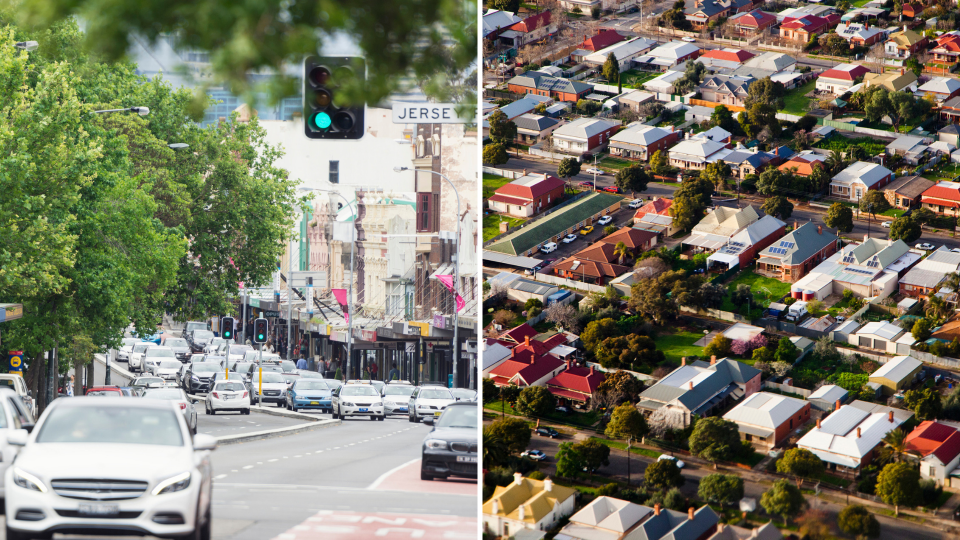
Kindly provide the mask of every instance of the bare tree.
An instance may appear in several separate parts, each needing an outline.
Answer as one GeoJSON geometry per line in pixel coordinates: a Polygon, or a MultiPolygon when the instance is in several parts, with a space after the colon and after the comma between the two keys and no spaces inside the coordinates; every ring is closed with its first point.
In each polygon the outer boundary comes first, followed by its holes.
{"type": "Polygon", "coordinates": [[[772,370],[776,375],[781,377],[785,375],[792,369],[792,365],[786,362],[776,361],[771,364],[770,366],[772,370]]]}
{"type": "Polygon", "coordinates": [[[502,282],[498,281],[492,281],[491,285],[489,298],[496,302],[503,301],[507,296],[509,289],[508,285],[502,282]]]}
{"type": "Polygon", "coordinates": [[[647,418],[647,423],[650,429],[650,435],[661,440],[669,430],[684,428],[679,414],[668,412],[665,407],[662,407],[654,412],[647,418]]]}
{"type": "Polygon", "coordinates": [[[555,302],[547,307],[544,311],[545,316],[545,320],[554,323],[558,328],[576,333],[579,329],[579,315],[576,309],[572,306],[568,304],[563,304],[555,302]]]}
{"type": "Polygon", "coordinates": [[[648,278],[656,278],[670,269],[669,265],[659,257],[650,257],[636,263],[634,270],[635,278],[638,280],[648,278]]]}
{"type": "Polygon", "coordinates": [[[865,64],[875,73],[883,73],[884,69],[884,59],[885,55],[884,48],[884,41],[882,40],[872,46],[866,54],[864,60],[865,64]]]}

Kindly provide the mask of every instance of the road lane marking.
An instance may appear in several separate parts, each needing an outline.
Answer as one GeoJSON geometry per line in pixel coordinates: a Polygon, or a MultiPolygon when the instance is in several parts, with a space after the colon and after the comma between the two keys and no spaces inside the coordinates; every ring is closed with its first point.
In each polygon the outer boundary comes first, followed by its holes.
{"type": "Polygon", "coordinates": [[[243,467],[244,470],[250,469],[254,467],[253,465],[248,465],[243,467]]]}
{"type": "Polygon", "coordinates": [[[227,474],[222,474],[215,476],[214,479],[217,480],[227,477],[227,474]]]}
{"type": "Polygon", "coordinates": [[[423,459],[418,457],[394,468],[384,473],[379,477],[370,485],[365,489],[369,490],[373,490],[377,488],[386,478],[403,468],[423,459]]]}
{"type": "Polygon", "coordinates": [[[268,462],[275,462],[279,460],[275,458],[273,459],[268,460],[268,462]]]}

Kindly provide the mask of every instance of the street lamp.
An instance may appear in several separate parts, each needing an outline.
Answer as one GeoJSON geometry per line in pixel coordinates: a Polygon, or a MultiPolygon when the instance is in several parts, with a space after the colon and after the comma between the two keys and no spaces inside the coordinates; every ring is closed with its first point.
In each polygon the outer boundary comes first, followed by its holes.
{"type": "Polygon", "coordinates": [[[35,51],[38,47],[38,41],[24,41],[15,43],[15,47],[19,49],[29,51],[35,51]]]}
{"type": "MultiPolygon", "coordinates": [[[[351,246],[350,255],[350,274],[348,282],[347,309],[348,314],[347,321],[348,326],[347,347],[347,359],[345,375],[345,379],[349,380],[352,356],[353,342],[352,330],[353,314],[352,300],[355,259],[354,253],[355,245],[355,226],[352,230],[350,245],[351,246]]],[[[304,192],[319,192],[336,194],[349,209],[350,202],[338,191],[302,187],[297,191],[304,192]]],[[[293,260],[291,244],[290,267],[291,265],[290,275],[287,280],[289,293],[289,309],[290,317],[292,317],[292,268],[293,260]]],[[[288,344],[292,354],[292,344],[290,344],[290,339],[291,329],[290,320],[288,317],[288,344]]]]}
{"type": "MultiPolygon", "coordinates": [[[[455,288],[454,295],[460,287],[459,276],[459,268],[460,264],[459,255],[459,249],[461,230],[460,198],[457,190],[453,183],[444,175],[438,172],[427,169],[417,169],[417,172],[428,172],[439,176],[445,180],[450,186],[455,194],[457,203],[457,228],[455,242],[455,252],[454,275],[455,288]]],[[[454,342],[453,351],[454,355],[452,372],[454,388],[458,383],[458,364],[460,357],[459,330],[459,313],[455,304],[454,313],[454,342]]],[[[399,167],[394,167],[394,171],[398,173],[412,169],[405,167],[399,167]]]]}
{"type": "Polygon", "coordinates": [[[140,107],[134,107],[114,109],[91,111],[95,114],[107,113],[118,112],[133,112],[137,113],[141,116],[145,116],[149,114],[149,107],[138,106],[140,107]]]}
{"type": "Polygon", "coordinates": [[[170,149],[177,150],[189,148],[189,144],[185,143],[172,143],[167,145],[170,149]]]}

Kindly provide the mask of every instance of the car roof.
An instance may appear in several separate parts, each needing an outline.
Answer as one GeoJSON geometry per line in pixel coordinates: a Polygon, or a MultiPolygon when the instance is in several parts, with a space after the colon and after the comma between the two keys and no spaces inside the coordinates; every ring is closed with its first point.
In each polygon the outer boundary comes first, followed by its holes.
{"type": "Polygon", "coordinates": [[[469,407],[476,408],[477,404],[473,402],[464,402],[460,401],[462,402],[454,402],[447,406],[448,409],[455,406],[460,407],[469,407]]]}
{"type": "Polygon", "coordinates": [[[118,407],[128,408],[133,407],[157,409],[169,409],[171,404],[160,401],[144,400],[131,400],[125,397],[94,397],[81,396],[68,399],[56,399],[51,405],[55,407],[76,407],[109,405],[115,402],[118,407]]]}

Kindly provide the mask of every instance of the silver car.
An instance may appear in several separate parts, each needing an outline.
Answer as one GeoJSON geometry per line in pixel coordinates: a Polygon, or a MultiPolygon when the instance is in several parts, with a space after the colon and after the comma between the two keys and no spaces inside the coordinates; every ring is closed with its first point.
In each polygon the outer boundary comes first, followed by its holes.
{"type": "Polygon", "coordinates": [[[176,359],[182,362],[187,361],[192,356],[192,351],[186,339],[182,338],[168,338],[163,342],[163,346],[172,349],[175,355],[176,359]]]}
{"type": "Polygon", "coordinates": [[[141,340],[136,338],[123,338],[121,342],[121,346],[118,351],[117,358],[118,361],[128,362],[130,353],[132,352],[133,348],[136,344],[141,343],[141,340]]]}
{"type": "MultiPolygon", "coordinates": [[[[0,388],[0,459],[0,474],[4,473],[8,467],[14,460],[19,447],[8,444],[6,437],[16,430],[33,430],[35,421],[30,409],[26,407],[19,395],[15,391],[8,388],[0,388]]],[[[0,487],[0,498],[5,496],[4,490],[0,487]]]]}
{"type": "Polygon", "coordinates": [[[456,402],[456,399],[447,388],[440,386],[424,386],[417,387],[409,399],[408,404],[409,411],[408,416],[410,422],[418,423],[424,421],[430,423],[440,416],[445,408],[450,404],[456,402]]]}
{"type": "Polygon", "coordinates": [[[149,385],[142,393],[140,398],[145,399],[167,400],[176,403],[183,414],[191,433],[197,434],[197,412],[193,403],[182,389],[173,387],[159,387],[154,384],[149,385]]]}
{"type": "Polygon", "coordinates": [[[399,384],[395,382],[386,384],[381,392],[384,404],[384,410],[386,415],[408,415],[408,405],[409,399],[416,388],[411,384],[399,384]]]}
{"type": "Polygon", "coordinates": [[[156,374],[156,370],[162,360],[175,360],[175,354],[173,350],[169,348],[161,346],[150,347],[143,355],[142,362],[142,372],[156,374]]]}
{"type": "Polygon", "coordinates": [[[132,372],[144,372],[143,356],[148,349],[157,346],[154,342],[141,342],[134,345],[128,357],[128,369],[132,372]]]}

